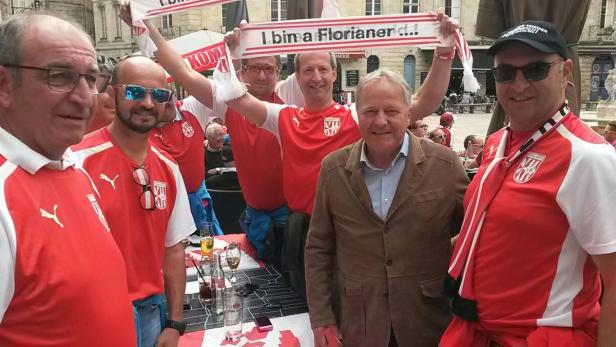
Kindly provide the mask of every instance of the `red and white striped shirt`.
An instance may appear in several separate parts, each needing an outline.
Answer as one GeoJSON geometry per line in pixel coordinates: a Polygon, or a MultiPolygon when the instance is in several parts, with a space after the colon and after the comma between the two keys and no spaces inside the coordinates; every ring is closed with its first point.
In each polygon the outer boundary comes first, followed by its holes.
{"type": "MultiPolygon", "coordinates": [[[[616,151],[576,117],[568,116],[559,127],[525,154],[508,170],[502,185],[488,208],[477,245],[473,276],[480,323],[487,331],[525,337],[536,327],[546,326],[579,328],[598,320],[599,310],[600,281],[597,270],[590,256],[616,252],[616,230],[613,225],[613,214],[616,209],[616,151]]],[[[466,195],[467,200],[476,189],[485,169],[493,161],[503,130],[486,140],[483,160],[480,171],[469,186],[466,195]]],[[[506,150],[510,154],[519,147],[529,134],[514,134],[506,150]]]]}
{"type": "Polygon", "coordinates": [[[101,346],[133,346],[136,342],[135,328],[126,280],[125,262],[113,239],[99,205],[100,200],[88,175],[82,170],[75,167],[72,153],[68,149],[61,161],[51,161],[33,150],[0,127],[0,346],[83,346],[95,344],[101,346]]]}
{"type": "Polygon", "coordinates": [[[187,194],[178,166],[169,155],[149,144],[146,158],[142,166],[148,174],[150,187],[155,197],[156,210],[147,210],[142,208],[139,197],[143,191],[142,187],[133,180],[133,171],[139,166],[121,150],[109,133],[107,127],[86,135],[82,142],[74,147],[75,155],[92,178],[101,195],[101,205],[109,224],[111,232],[125,259],[126,263],[129,292],[132,301],[164,292],[162,268],[165,247],[172,247],[196,230],[190,211],[187,194]]]}

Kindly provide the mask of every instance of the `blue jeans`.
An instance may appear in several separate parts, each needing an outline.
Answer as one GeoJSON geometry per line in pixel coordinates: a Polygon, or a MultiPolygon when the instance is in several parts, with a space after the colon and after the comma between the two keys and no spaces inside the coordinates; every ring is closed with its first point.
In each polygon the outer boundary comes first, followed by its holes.
{"type": "Polygon", "coordinates": [[[162,295],[154,295],[144,299],[135,301],[133,303],[133,308],[137,330],[138,347],[152,347],[156,345],[156,342],[161,332],[166,320],[166,315],[162,295]]]}

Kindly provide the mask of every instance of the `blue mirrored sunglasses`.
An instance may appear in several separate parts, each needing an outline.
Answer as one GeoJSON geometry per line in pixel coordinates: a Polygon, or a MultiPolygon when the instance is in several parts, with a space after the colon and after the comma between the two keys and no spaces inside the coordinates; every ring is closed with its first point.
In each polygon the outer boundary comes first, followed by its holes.
{"type": "Polygon", "coordinates": [[[147,93],[150,93],[152,100],[156,103],[166,103],[171,100],[173,93],[172,91],[167,89],[161,88],[147,88],[142,86],[136,85],[121,85],[113,87],[122,87],[124,90],[124,95],[127,100],[136,101],[140,102],[144,100],[147,93]]]}

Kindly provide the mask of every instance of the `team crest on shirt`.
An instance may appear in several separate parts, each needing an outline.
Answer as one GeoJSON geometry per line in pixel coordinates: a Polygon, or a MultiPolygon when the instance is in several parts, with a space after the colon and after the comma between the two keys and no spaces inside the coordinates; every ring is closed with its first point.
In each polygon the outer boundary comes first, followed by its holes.
{"type": "Polygon", "coordinates": [[[109,233],[110,230],[108,224],[100,206],[98,203],[94,194],[88,194],[87,197],[91,204],[99,220],[104,227],[109,233]]]}
{"type": "Polygon", "coordinates": [[[339,131],[340,127],[341,119],[338,117],[325,117],[324,122],[324,135],[329,137],[333,136],[339,131]]]}
{"type": "Polygon", "coordinates": [[[189,138],[193,136],[194,134],[194,129],[190,123],[188,122],[183,122],[182,125],[182,130],[185,137],[189,138]]]}
{"type": "Polygon", "coordinates": [[[156,208],[161,210],[166,208],[166,204],[167,200],[166,197],[167,187],[167,183],[154,180],[153,183],[153,188],[155,199],[155,204],[156,208]]]}
{"type": "Polygon", "coordinates": [[[518,167],[514,173],[514,181],[517,183],[525,183],[529,181],[534,175],[538,170],[540,166],[546,157],[545,155],[537,154],[539,153],[529,152],[522,160],[518,167]]]}

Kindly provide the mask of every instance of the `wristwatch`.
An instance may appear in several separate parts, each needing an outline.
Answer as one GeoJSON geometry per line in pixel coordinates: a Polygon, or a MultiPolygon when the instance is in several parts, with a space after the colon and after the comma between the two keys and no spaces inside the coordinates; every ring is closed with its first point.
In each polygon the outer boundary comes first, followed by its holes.
{"type": "Polygon", "coordinates": [[[167,320],[165,326],[165,328],[169,328],[177,330],[181,337],[184,333],[187,325],[187,323],[183,321],[181,322],[176,321],[168,319],[167,320]]]}

